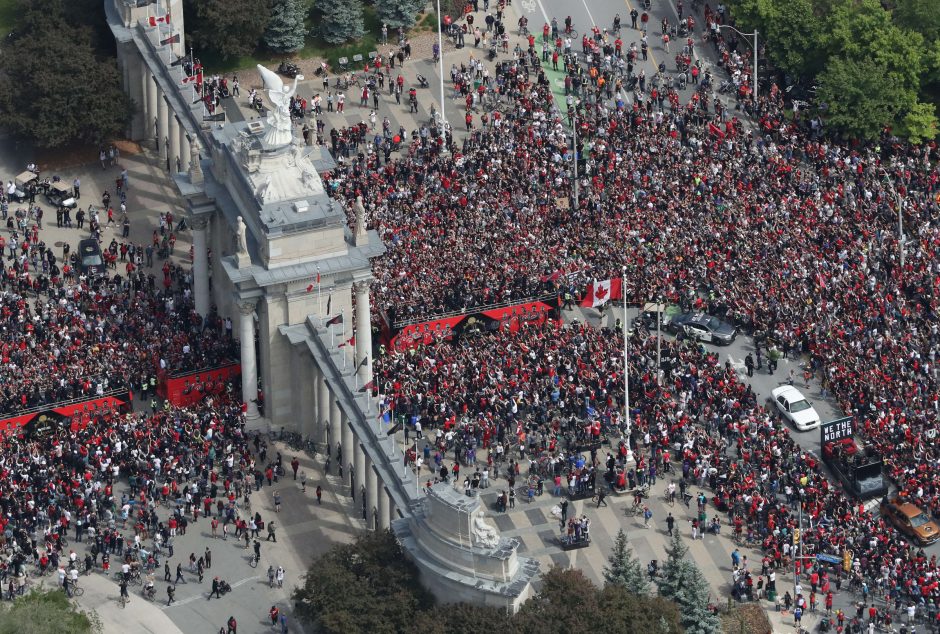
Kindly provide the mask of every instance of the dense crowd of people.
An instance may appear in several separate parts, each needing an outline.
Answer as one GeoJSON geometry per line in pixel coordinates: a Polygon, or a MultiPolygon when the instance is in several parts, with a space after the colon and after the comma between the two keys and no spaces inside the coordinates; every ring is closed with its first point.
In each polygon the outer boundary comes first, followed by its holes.
{"type": "Polygon", "coordinates": [[[201,319],[195,313],[190,291],[178,287],[164,290],[151,287],[135,275],[130,281],[116,276],[90,284],[61,286],[49,290],[48,296],[37,299],[8,291],[0,294],[0,320],[3,330],[0,400],[0,411],[10,413],[41,405],[79,398],[90,398],[112,390],[148,391],[155,388],[157,380],[168,374],[213,367],[237,358],[237,341],[232,338],[230,322],[212,314],[203,328],[201,319]]]}
{"type": "MultiPolygon", "coordinates": [[[[796,357],[854,419],[857,433],[886,460],[886,474],[916,503],[940,517],[940,494],[932,477],[939,459],[932,442],[940,425],[935,363],[940,341],[936,320],[940,230],[937,220],[940,180],[935,145],[907,146],[885,133],[878,144],[845,145],[823,140],[818,123],[786,116],[783,95],[775,85],[755,103],[749,90],[735,90],[739,104],[755,117],[750,131],[720,102],[701,96],[686,104],[645,91],[586,91],[559,110],[531,48],[500,66],[481,92],[497,109],[461,146],[418,138],[407,157],[378,165],[366,154],[338,167],[329,182],[336,195],[350,201],[362,194],[370,222],[389,247],[388,257],[376,264],[376,306],[395,320],[428,318],[452,310],[582,287],[591,280],[622,276],[626,296],[633,305],[655,298],[729,318],[764,345],[796,357]],[[568,122],[579,128],[579,204],[574,202],[568,167],[572,144],[568,122]],[[899,205],[908,236],[902,267],[897,226],[899,205]]],[[[881,519],[853,504],[823,477],[818,466],[770,416],[734,372],[694,346],[679,343],[660,388],[650,353],[634,360],[634,443],[643,446],[639,470],[656,465],[658,452],[669,450],[687,475],[713,487],[716,501],[759,535],[772,563],[788,560],[788,532],[795,524],[791,503],[799,499],[816,522],[803,543],[826,552],[848,547],[854,552],[853,578],[883,585],[886,595],[925,606],[940,601],[936,564],[881,519]]],[[[621,346],[617,333],[588,332],[581,327],[557,332],[527,329],[426,346],[416,354],[394,353],[377,364],[377,373],[395,406],[427,424],[457,429],[471,446],[492,447],[494,441],[552,453],[568,428],[588,427],[588,409],[617,425],[622,378],[616,378],[621,346]]],[[[711,37],[725,65],[740,65],[717,31],[711,37]]],[[[648,340],[633,343],[649,352],[648,340]]],[[[475,72],[465,66],[454,77],[475,72]]]]}

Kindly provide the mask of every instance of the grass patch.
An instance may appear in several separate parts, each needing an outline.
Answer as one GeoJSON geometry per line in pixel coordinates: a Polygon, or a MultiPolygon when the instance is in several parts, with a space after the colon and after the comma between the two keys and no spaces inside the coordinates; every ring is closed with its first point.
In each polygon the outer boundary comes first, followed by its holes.
{"type": "Polygon", "coordinates": [[[18,11],[17,0],[0,0],[0,37],[4,37],[12,31],[17,17],[18,11]]]}

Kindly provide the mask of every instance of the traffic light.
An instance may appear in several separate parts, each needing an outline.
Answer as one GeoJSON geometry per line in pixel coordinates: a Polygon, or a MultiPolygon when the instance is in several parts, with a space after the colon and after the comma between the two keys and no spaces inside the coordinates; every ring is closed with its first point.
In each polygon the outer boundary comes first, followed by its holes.
{"type": "Polygon", "coordinates": [[[797,528],[793,530],[793,544],[795,547],[799,545],[800,541],[800,530],[801,529],[797,528]]]}
{"type": "Polygon", "coordinates": [[[843,568],[845,572],[850,572],[852,565],[852,555],[851,551],[847,550],[843,554],[843,568]]]}

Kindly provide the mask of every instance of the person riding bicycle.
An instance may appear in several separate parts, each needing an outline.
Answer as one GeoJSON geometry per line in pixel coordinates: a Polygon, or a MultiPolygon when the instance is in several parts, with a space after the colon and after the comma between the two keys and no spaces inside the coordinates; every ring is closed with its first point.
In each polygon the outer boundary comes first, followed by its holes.
{"type": "Polygon", "coordinates": [[[634,501],[633,505],[635,509],[642,505],[643,495],[641,490],[637,489],[634,492],[634,501]]]}
{"type": "Polygon", "coordinates": [[[122,580],[120,584],[120,598],[123,600],[129,600],[128,585],[127,580],[122,580]]]}
{"type": "Polygon", "coordinates": [[[614,18],[613,23],[613,30],[615,31],[619,31],[621,27],[621,17],[619,13],[617,13],[614,18]]]}
{"type": "Polygon", "coordinates": [[[565,32],[569,34],[571,34],[570,33],[572,29],[572,19],[570,15],[565,18],[564,22],[565,26],[565,32]]]}
{"type": "Polygon", "coordinates": [[[148,574],[144,582],[143,587],[145,594],[152,598],[155,594],[155,588],[154,577],[152,573],[148,574]]]}
{"type": "Polygon", "coordinates": [[[253,545],[255,558],[255,562],[260,561],[260,556],[261,544],[259,540],[255,539],[253,545]]]}

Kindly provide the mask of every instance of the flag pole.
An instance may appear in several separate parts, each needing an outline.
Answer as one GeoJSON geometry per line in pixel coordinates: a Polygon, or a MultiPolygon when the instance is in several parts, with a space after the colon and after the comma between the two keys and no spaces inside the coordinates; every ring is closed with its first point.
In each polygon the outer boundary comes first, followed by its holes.
{"type": "Polygon", "coordinates": [[[320,273],[319,266],[317,266],[317,291],[318,307],[318,311],[322,316],[322,299],[321,288],[320,273]]]}
{"type": "Polygon", "coordinates": [[[623,302],[623,325],[624,347],[624,408],[626,427],[626,443],[627,447],[626,460],[628,463],[632,458],[632,452],[630,444],[630,438],[632,431],[632,423],[630,415],[629,372],[629,335],[627,325],[627,304],[625,288],[627,268],[624,265],[622,269],[621,290],[623,302]]]}
{"type": "MultiPolygon", "coordinates": [[[[345,307],[342,311],[343,317],[343,341],[345,346],[348,342],[348,338],[345,337],[346,333],[345,307]]],[[[347,351],[343,350],[343,371],[345,372],[347,368],[347,362],[348,356],[347,351]]]]}

